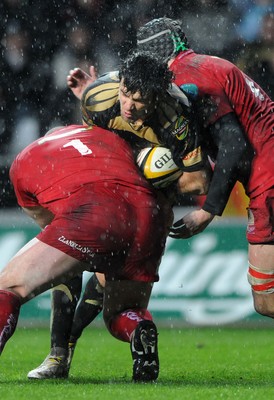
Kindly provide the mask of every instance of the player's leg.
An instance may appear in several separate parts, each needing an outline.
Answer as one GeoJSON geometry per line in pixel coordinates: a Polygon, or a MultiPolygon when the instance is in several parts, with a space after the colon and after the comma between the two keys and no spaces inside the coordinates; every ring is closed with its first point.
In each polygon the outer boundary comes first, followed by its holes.
{"type": "Polygon", "coordinates": [[[58,352],[58,348],[67,350],[69,339],[70,337],[75,310],[81,294],[82,286],[82,274],[76,277],[75,277],[66,284],[59,285],[52,289],[52,305],[51,328],[51,348],[53,352],[58,352]]]}
{"type": "Polygon", "coordinates": [[[36,368],[30,371],[27,376],[31,379],[67,378],[70,367],[70,356],[71,350],[68,346],[76,306],[80,296],[82,287],[82,274],[71,279],[67,284],[59,285],[52,289],[51,298],[51,343],[50,352],[42,363],[36,368]]]}
{"type": "Polygon", "coordinates": [[[153,282],[158,280],[158,270],[165,245],[169,225],[172,219],[172,213],[169,205],[162,196],[158,202],[158,207],[153,209],[146,207],[136,207],[134,211],[135,215],[134,220],[136,224],[135,235],[132,241],[127,241],[132,244],[123,261],[121,257],[117,272],[123,279],[117,278],[113,280],[110,275],[106,274],[106,283],[104,301],[104,318],[106,325],[113,336],[119,339],[130,343],[131,352],[133,360],[133,381],[153,381],[157,379],[159,372],[158,343],[158,336],[157,329],[147,308],[152,288],[153,282]]]}
{"type": "Polygon", "coordinates": [[[105,289],[104,310],[104,319],[107,327],[112,335],[118,339],[130,343],[130,345],[133,361],[133,381],[153,381],[157,379],[159,371],[158,346],[157,329],[147,308],[152,288],[152,283],[122,280],[120,281],[107,281],[105,289]]]}
{"type": "Polygon", "coordinates": [[[274,242],[269,244],[249,244],[249,271],[248,275],[249,281],[252,287],[252,292],[254,301],[254,305],[256,312],[274,319],[274,242]]]}
{"type": "Polygon", "coordinates": [[[255,198],[250,200],[249,211],[249,217],[247,233],[247,238],[249,242],[248,258],[249,262],[248,280],[251,285],[254,302],[254,306],[257,312],[274,319],[274,211],[274,188],[270,188],[255,198]]]}
{"type": "Polygon", "coordinates": [[[27,375],[29,379],[44,379],[67,378],[68,376],[76,344],[84,329],[87,326],[94,320],[101,311],[103,306],[104,274],[93,274],[87,283],[82,297],[76,309],[76,306],[81,293],[82,281],[82,275],[74,278],[65,285],[63,284],[53,288],[52,293],[51,333],[51,348],[50,352],[42,363],[36,368],[30,371],[27,375]],[[97,279],[97,275],[100,281],[97,279]]]}
{"type": "Polygon", "coordinates": [[[104,274],[94,273],[88,281],[85,288],[83,295],[77,307],[74,315],[70,338],[69,341],[71,346],[75,347],[77,341],[80,337],[85,327],[87,327],[97,316],[102,310],[103,306],[104,289],[105,283],[104,274]]]}
{"type": "Polygon", "coordinates": [[[83,271],[83,266],[79,261],[55,248],[54,248],[36,239],[31,241],[30,245],[26,246],[24,251],[22,251],[12,259],[2,271],[0,275],[0,307],[1,311],[0,328],[0,349],[2,351],[7,341],[14,332],[19,315],[20,305],[24,303],[53,286],[61,283],[65,276],[69,279],[74,275],[83,271]]]}
{"type": "MultiPolygon", "coordinates": [[[[68,342],[68,351],[66,361],[66,367],[67,377],[69,372],[77,341],[80,337],[83,331],[97,316],[102,310],[103,306],[104,288],[99,281],[97,277],[100,277],[100,281],[105,285],[104,279],[104,275],[98,273],[96,274],[94,273],[87,283],[82,297],[75,311],[72,323],[70,335],[68,342]]],[[[56,375],[50,377],[54,378],[57,377],[56,375]]]]}

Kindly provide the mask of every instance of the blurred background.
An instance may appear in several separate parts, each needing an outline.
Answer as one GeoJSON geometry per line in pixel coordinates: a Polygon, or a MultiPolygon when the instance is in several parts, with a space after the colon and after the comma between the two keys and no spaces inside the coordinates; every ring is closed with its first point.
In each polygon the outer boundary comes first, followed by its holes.
{"type": "MultiPolygon", "coordinates": [[[[43,135],[52,127],[81,122],[78,101],[66,86],[67,73],[76,66],[88,71],[90,65],[95,65],[99,74],[119,68],[120,61],[135,44],[136,29],[151,19],[164,16],[182,20],[191,47],[197,52],[220,56],[233,62],[259,83],[270,96],[274,99],[274,0],[139,0],[54,0],[50,1],[20,0],[2,0],[0,4],[0,47],[1,51],[0,102],[0,247],[2,259],[0,269],[15,250],[33,235],[37,229],[20,214],[8,177],[9,167],[15,155],[30,142],[43,135]]],[[[170,265],[174,265],[175,281],[171,279],[169,289],[160,284],[156,288],[154,302],[164,296],[178,297],[180,293],[186,299],[193,299],[198,293],[205,306],[204,295],[208,291],[207,296],[223,296],[233,300],[235,296],[247,300],[245,316],[253,314],[249,290],[245,276],[247,267],[245,233],[245,219],[247,200],[240,186],[236,185],[225,212],[225,218],[196,239],[179,243],[169,242],[162,269],[164,276],[170,276],[170,265]],[[203,287],[205,276],[193,280],[193,269],[186,275],[179,277],[175,273],[178,269],[178,258],[188,266],[193,260],[186,260],[187,255],[196,257],[197,268],[206,262],[209,266],[206,272],[209,286],[203,287]],[[194,290],[174,289],[176,279],[190,289],[196,283],[194,290]],[[233,260],[233,266],[237,266],[235,272],[231,264],[227,273],[228,260],[233,260]],[[224,274],[216,281],[221,270],[224,274]]],[[[186,207],[195,206],[198,199],[189,197],[181,199],[180,206],[186,207]]],[[[179,316],[185,315],[189,305],[183,302],[185,309],[177,311],[179,316]]],[[[37,308],[44,309],[40,299],[37,308]]],[[[48,297],[44,306],[49,310],[48,297]]],[[[160,307],[155,305],[155,311],[160,307]]]]}

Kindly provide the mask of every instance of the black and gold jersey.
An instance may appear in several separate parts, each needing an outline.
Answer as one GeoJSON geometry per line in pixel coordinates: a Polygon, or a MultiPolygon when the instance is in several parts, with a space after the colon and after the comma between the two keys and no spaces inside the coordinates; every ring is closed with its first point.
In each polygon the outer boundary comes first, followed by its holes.
{"type": "Polygon", "coordinates": [[[170,149],[174,160],[179,167],[183,170],[191,171],[200,169],[203,164],[198,132],[194,117],[193,112],[189,106],[187,98],[183,95],[177,95],[180,90],[176,86],[172,87],[169,93],[164,93],[155,110],[143,124],[137,123],[129,123],[122,119],[120,112],[119,89],[119,77],[118,70],[102,76],[89,86],[85,91],[82,97],[81,104],[82,115],[84,122],[88,125],[96,125],[113,131],[126,140],[134,147],[141,148],[148,146],[148,142],[154,145],[161,145],[170,149]]]}

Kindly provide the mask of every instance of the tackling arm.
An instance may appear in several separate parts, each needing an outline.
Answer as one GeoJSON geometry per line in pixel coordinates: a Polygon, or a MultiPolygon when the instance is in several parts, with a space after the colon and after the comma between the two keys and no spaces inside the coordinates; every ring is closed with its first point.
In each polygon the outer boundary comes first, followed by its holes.
{"type": "Polygon", "coordinates": [[[179,178],[177,184],[177,188],[179,193],[184,194],[204,195],[208,193],[210,181],[212,174],[212,170],[210,164],[204,168],[198,171],[188,172],[185,171],[179,178]]]}
{"type": "Polygon", "coordinates": [[[229,197],[234,185],[241,175],[241,171],[238,166],[242,164],[245,153],[249,152],[250,148],[245,138],[241,128],[234,114],[229,114],[219,119],[211,131],[211,140],[214,140],[218,149],[214,172],[210,184],[206,200],[202,209],[191,212],[174,224],[170,231],[170,236],[177,239],[190,237],[203,231],[213,219],[215,215],[221,215],[227,203],[229,197]]]}
{"type": "MultiPolygon", "coordinates": [[[[203,206],[204,210],[212,214],[221,216],[228,201],[231,192],[237,180],[239,180],[242,174],[242,162],[245,158],[245,153],[249,153],[250,147],[245,137],[241,127],[234,113],[226,115],[218,120],[211,128],[211,134],[210,138],[215,141],[218,149],[216,158],[214,171],[210,185],[207,197],[203,206]]],[[[246,160],[250,164],[250,159],[246,160]]]]}

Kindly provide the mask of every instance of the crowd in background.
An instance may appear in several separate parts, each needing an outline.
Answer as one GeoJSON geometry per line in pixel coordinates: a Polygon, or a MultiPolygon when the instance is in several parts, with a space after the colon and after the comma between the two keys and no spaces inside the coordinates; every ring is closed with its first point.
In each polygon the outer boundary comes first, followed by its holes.
{"type": "Polygon", "coordinates": [[[223,57],[235,63],[261,85],[274,100],[274,1],[266,0],[124,0],[117,1],[107,0],[58,0],[46,1],[24,0],[2,0],[0,7],[0,35],[1,61],[0,100],[0,186],[1,190],[0,207],[10,207],[16,204],[13,193],[8,181],[8,173],[10,162],[22,148],[52,127],[74,123],[81,123],[78,101],[66,86],[66,76],[71,68],[80,67],[88,72],[89,65],[95,65],[99,74],[119,68],[120,61],[135,44],[136,29],[151,19],[164,16],[181,19],[190,44],[195,51],[223,57]]]}

